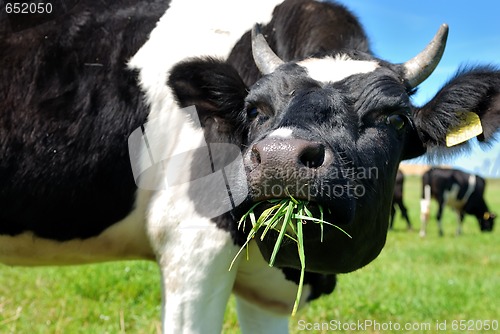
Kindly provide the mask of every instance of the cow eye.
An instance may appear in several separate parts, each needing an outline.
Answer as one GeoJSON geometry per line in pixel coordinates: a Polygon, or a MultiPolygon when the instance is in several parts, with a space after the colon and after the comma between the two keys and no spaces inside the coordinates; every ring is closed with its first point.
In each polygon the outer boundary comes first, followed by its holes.
{"type": "Polygon", "coordinates": [[[251,108],[247,108],[247,117],[249,120],[253,120],[257,118],[259,114],[259,111],[257,107],[249,107],[251,108]]]}
{"type": "Polygon", "coordinates": [[[386,123],[387,125],[391,125],[393,127],[397,130],[401,130],[406,124],[406,120],[407,120],[406,116],[399,114],[391,114],[393,115],[389,115],[386,119],[386,123]]]}

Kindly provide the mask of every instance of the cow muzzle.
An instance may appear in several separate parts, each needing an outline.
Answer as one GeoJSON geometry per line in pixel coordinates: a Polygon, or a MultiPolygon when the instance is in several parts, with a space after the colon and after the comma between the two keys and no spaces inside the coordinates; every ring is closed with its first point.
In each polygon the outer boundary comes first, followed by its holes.
{"type": "Polygon", "coordinates": [[[298,199],[311,200],[314,195],[311,187],[319,179],[325,176],[333,160],[333,153],[327,146],[319,142],[296,139],[278,139],[268,138],[255,143],[245,155],[244,160],[253,201],[260,201],[275,198],[285,198],[291,196],[298,199]]]}

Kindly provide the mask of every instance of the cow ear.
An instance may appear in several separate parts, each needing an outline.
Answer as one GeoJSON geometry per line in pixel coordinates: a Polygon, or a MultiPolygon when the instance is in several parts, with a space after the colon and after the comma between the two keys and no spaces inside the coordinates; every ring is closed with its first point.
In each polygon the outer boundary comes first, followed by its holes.
{"type": "Polygon", "coordinates": [[[168,83],[181,107],[195,106],[199,116],[202,127],[216,126],[218,132],[230,132],[239,127],[241,122],[241,115],[244,105],[244,100],[247,94],[247,89],[236,70],[231,66],[223,61],[211,58],[197,58],[182,62],[174,66],[170,73],[168,83]]]}
{"type": "Polygon", "coordinates": [[[490,67],[475,67],[461,70],[438,92],[434,98],[422,107],[415,110],[413,119],[419,139],[423,146],[423,151],[438,147],[464,146],[465,141],[473,137],[477,137],[479,141],[488,141],[500,129],[500,70],[490,67]]]}

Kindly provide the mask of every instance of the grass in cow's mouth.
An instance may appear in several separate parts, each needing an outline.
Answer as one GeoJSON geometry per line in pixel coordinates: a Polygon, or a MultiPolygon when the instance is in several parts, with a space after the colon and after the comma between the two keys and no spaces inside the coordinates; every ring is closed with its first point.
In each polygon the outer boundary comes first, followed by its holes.
{"type": "Polygon", "coordinates": [[[294,305],[292,312],[292,317],[296,313],[301,296],[305,271],[305,257],[302,225],[309,221],[320,225],[321,232],[320,241],[323,242],[323,224],[328,224],[338,229],[350,238],[349,234],[338,226],[324,220],[324,212],[321,205],[316,204],[319,211],[319,218],[315,218],[308,206],[310,201],[298,200],[290,196],[289,198],[281,199],[274,199],[257,203],[251,207],[245,215],[239,221],[238,228],[243,227],[248,217],[252,224],[252,228],[249,233],[246,241],[234,258],[229,269],[230,271],[236,259],[242,251],[255,236],[259,230],[263,229],[260,239],[263,240],[269,230],[274,230],[278,232],[278,236],[269,261],[269,266],[273,266],[276,256],[284,238],[288,238],[297,243],[298,254],[301,265],[301,271],[296,299],[294,305]],[[266,203],[272,206],[265,209],[257,220],[254,212],[257,207],[266,203]]]}

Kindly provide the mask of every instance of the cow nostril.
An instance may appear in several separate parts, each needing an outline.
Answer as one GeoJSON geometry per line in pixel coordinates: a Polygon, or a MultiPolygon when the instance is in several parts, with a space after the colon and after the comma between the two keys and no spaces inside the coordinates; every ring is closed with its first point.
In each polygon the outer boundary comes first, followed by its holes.
{"type": "Polygon", "coordinates": [[[305,148],[301,153],[299,157],[299,161],[305,166],[309,168],[318,168],[322,166],[325,160],[325,147],[320,144],[313,144],[315,145],[310,145],[305,148]]]}
{"type": "Polygon", "coordinates": [[[255,146],[253,146],[251,150],[251,154],[250,156],[251,162],[255,165],[260,165],[261,163],[261,156],[259,151],[257,147],[255,146]]]}

